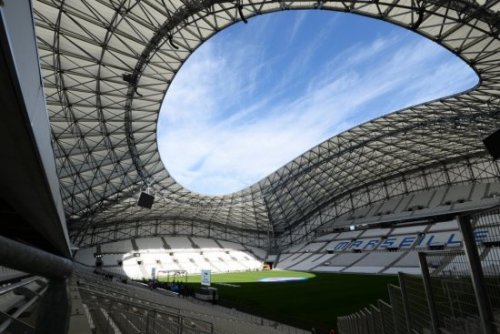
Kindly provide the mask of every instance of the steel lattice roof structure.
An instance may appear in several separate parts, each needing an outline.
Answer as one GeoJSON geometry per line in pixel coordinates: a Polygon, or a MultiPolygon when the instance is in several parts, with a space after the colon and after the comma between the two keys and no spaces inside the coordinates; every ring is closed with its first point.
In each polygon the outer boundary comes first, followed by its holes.
{"type": "MultiPolygon", "coordinates": [[[[499,111],[500,83],[500,1],[442,0],[297,1],[225,0],[36,0],[34,6],[39,52],[58,174],[71,237],[77,245],[121,238],[132,230],[153,233],[181,232],[178,226],[204,228],[240,235],[280,236],[293,231],[298,231],[319,216],[331,219],[362,206],[403,194],[439,186],[471,182],[490,182],[499,179],[500,168],[486,152],[481,139],[500,126],[499,111]],[[473,90],[396,112],[361,125],[325,141],[247,189],[224,196],[204,196],[188,191],[174,180],[160,159],[156,139],[157,119],[164,96],[176,74],[189,55],[214,34],[236,22],[257,15],[290,9],[320,9],[353,13],[380,19],[414,31],[452,51],[475,70],[481,81],[473,90]],[[149,184],[156,198],[151,211],[136,207],[138,192],[149,184]],[[86,240],[89,235],[100,235],[99,239],[86,240]]],[[[326,221],[322,219],[309,226],[303,234],[326,221]]]]}

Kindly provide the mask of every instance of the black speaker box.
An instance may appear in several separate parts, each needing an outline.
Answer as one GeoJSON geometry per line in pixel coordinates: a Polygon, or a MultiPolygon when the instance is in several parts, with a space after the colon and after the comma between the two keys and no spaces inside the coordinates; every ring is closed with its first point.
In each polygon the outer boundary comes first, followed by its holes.
{"type": "Polygon", "coordinates": [[[137,206],[144,208],[151,209],[154,201],[154,196],[146,193],[147,192],[141,192],[138,199],[137,206]]]}
{"type": "Polygon", "coordinates": [[[493,133],[484,139],[483,138],[483,142],[486,147],[486,148],[491,155],[495,160],[500,158],[500,129],[499,129],[493,133]]]}

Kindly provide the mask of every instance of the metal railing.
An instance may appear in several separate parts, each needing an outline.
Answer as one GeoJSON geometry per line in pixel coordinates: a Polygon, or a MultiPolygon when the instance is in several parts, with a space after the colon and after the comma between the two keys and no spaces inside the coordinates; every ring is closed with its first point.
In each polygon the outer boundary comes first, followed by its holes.
{"type": "MultiPolygon", "coordinates": [[[[71,302],[68,293],[67,279],[71,274],[73,270],[73,262],[69,259],[53,254],[32,246],[1,236],[0,237],[0,265],[22,272],[43,277],[48,279],[46,291],[44,291],[43,297],[39,296],[33,296],[33,302],[29,308],[36,304],[38,313],[35,326],[38,334],[62,334],[66,333],[68,328],[71,310],[71,302]],[[60,319],[55,322],[54,319],[60,319]]],[[[22,328],[26,327],[26,333],[30,333],[30,329],[21,322],[14,319],[10,316],[10,327],[15,326],[22,328]]],[[[27,310],[22,311],[18,310],[19,316],[27,310]]],[[[0,322],[7,318],[4,314],[0,322]]],[[[24,333],[20,328],[18,332],[24,333]]]]}
{"type": "Polygon", "coordinates": [[[164,304],[165,300],[163,294],[159,294],[157,289],[153,290],[145,289],[142,284],[135,284],[132,282],[125,284],[114,282],[86,271],[78,270],[75,272],[80,279],[80,288],[83,297],[86,290],[92,291],[103,296],[109,296],[130,302],[141,302],[140,306],[144,306],[167,312],[194,318],[198,315],[212,317],[215,321],[220,318],[227,319],[231,319],[230,321],[239,323],[243,326],[251,324],[267,327],[288,334],[301,334],[310,333],[310,331],[305,330],[260,317],[233,309],[188,297],[171,299],[174,304],[170,305],[164,304]],[[184,301],[206,308],[205,313],[199,310],[190,310],[188,314],[175,306],[176,301],[184,303],[184,301]]]}
{"type": "Polygon", "coordinates": [[[21,320],[20,318],[27,313],[32,313],[36,311],[37,305],[41,298],[47,290],[47,281],[39,277],[30,277],[20,281],[0,288],[0,301],[3,301],[0,305],[0,333],[23,333],[28,334],[35,333],[36,324],[31,321],[21,320]]]}
{"type": "MultiPolygon", "coordinates": [[[[91,274],[78,271],[77,275],[80,294],[83,302],[90,315],[98,334],[127,333],[156,334],[164,333],[171,334],[214,334],[214,325],[210,322],[181,314],[181,310],[174,307],[158,303],[151,298],[141,298],[136,291],[137,287],[118,284],[114,282],[104,280],[91,274]]],[[[145,294],[150,295],[161,296],[144,289],[145,294]]]]}
{"type": "Polygon", "coordinates": [[[419,257],[422,276],[399,274],[399,286],[388,285],[390,304],[380,301],[375,305],[371,305],[353,314],[337,318],[337,324],[340,334],[369,334],[373,333],[390,334],[407,334],[428,333],[441,334],[454,333],[475,334],[479,333],[490,334],[500,333],[500,207],[490,210],[457,218],[463,238],[464,249],[419,252],[419,257]]]}
{"type": "Polygon", "coordinates": [[[169,334],[210,334],[214,333],[213,324],[209,322],[162,310],[158,305],[147,305],[138,301],[134,302],[113,296],[113,297],[99,291],[95,291],[85,288],[80,288],[80,293],[85,304],[90,314],[99,334],[133,333],[154,334],[166,333],[169,334]]]}
{"type": "Polygon", "coordinates": [[[189,298],[190,302],[212,308],[242,321],[261,325],[271,327],[282,332],[286,334],[310,334],[311,331],[288,325],[272,320],[238,310],[234,308],[230,308],[223,306],[219,305],[215,305],[209,302],[200,300],[195,298],[189,298]]]}

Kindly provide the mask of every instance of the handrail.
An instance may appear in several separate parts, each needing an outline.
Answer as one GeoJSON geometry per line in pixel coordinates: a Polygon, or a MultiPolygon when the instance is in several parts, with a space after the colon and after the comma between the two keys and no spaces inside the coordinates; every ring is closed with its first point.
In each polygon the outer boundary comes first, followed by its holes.
{"type": "Polygon", "coordinates": [[[49,278],[61,279],[69,276],[73,270],[73,264],[71,260],[67,259],[28,245],[0,236],[0,253],[1,265],[24,272],[49,278]]]}
{"type": "Polygon", "coordinates": [[[9,318],[4,321],[4,322],[0,324],[0,333],[2,333],[9,328],[9,327],[14,319],[16,319],[34,304],[45,293],[48,288],[47,286],[42,289],[42,290],[38,292],[34,292],[34,296],[28,301],[20,307],[11,315],[5,314],[5,315],[9,317],[9,318]]]}

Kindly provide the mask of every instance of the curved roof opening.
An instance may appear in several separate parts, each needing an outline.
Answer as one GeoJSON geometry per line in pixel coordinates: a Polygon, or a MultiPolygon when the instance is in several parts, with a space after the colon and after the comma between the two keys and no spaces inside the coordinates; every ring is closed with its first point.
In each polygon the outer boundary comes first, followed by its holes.
{"type": "Polygon", "coordinates": [[[240,190],[258,181],[297,156],[327,139],[349,128],[396,110],[454,94],[471,88],[479,82],[476,73],[455,55],[429,40],[414,33],[384,22],[350,14],[319,11],[285,11],[252,18],[248,24],[238,23],[220,32],[201,46],[185,63],[173,81],[164,99],[158,123],[158,145],[163,162],[173,178],[188,189],[205,195],[220,195],[240,190]]]}

